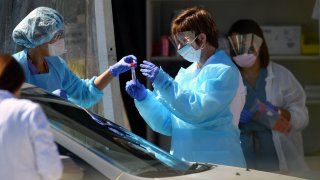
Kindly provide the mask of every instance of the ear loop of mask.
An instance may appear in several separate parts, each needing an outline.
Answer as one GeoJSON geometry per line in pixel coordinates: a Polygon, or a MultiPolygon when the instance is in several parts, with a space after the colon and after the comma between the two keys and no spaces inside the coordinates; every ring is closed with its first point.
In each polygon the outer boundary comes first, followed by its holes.
{"type": "MultiPolygon", "coordinates": [[[[190,42],[185,43],[185,45],[184,45],[180,48],[178,50],[177,46],[178,47],[177,45],[176,49],[178,52],[179,50],[184,48],[184,47],[188,45],[193,46],[191,45],[194,41],[195,43],[195,40],[199,37],[197,36],[190,42]]],[[[194,49],[194,48],[193,47],[193,49],[194,49]]]]}

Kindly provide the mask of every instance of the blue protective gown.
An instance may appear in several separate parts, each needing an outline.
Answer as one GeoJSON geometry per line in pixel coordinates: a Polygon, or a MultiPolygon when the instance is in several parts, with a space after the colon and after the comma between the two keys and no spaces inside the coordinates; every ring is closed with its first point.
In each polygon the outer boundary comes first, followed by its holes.
{"type": "Polygon", "coordinates": [[[21,64],[25,74],[26,82],[37,86],[50,92],[59,89],[66,91],[69,100],[82,107],[88,108],[96,104],[100,100],[103,95],[103,92],[97,88],[94,84],[95,77],[85,80],[81,79],[71,71],[64,61],[58,56],[54,56],[46,57],[45,59],[48,65],[49,73],[38,74],[32,75],[28,67],[27,50],[26,49],[13,55],[14,58],[21,64]]]}
{"type": "Polygon", "coordinates": [[[245,160],[241,149],[239,131],[237,127],[233,125],[232,118],[232,114],[230,110],[230,105],[236,93],[239,86],[239,79],[240,73],[229,57],[221,50],[217,50],[215,54],[211,56],[200,70],[196,68],[196,63],[194,63],[186,69],[181,68],[178,74],[174,80],[161,69],[153,84],[154,92],[149,91],[145,99],[141,101],[135,101],[136,106],[142,116],[153,130],[166,135],[171,136],[171,149],[170,153],[183,160],[198,162],[204,162],[221,164],[234,166],[245,167],[245,160]]]}

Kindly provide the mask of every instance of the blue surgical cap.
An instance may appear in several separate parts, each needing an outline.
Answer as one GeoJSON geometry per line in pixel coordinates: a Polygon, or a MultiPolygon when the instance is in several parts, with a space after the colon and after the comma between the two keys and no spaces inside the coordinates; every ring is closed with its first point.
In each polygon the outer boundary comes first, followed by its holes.
{"type": "Polygon", "coordinates": [[[13,31],[12,35],[13,39],[17,44],[25,46],[27,48],[34,48],[45,43],[50,41],[54,37],[55,33],[62,29],[64,25],[64,21],[62,16],[55,10],[47,7],[38,7],[31,12],[17,25],[13,31]]]}

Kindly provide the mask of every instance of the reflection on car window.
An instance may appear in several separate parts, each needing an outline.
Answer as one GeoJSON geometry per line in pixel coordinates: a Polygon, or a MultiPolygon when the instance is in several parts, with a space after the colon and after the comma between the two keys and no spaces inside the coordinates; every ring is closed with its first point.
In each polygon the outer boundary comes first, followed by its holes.
{"type": "MultiPolygon", "coordinates": [[[[153,177],[164,177],[199,172],[198,168],[191,169],[191,163],[188,163],[175,158],[147,141],[121,127],[94,114],[91,114],[85,110],[81,109],[80,107],[70,106],[49,101],[45,102],[39,101],[46,113],[53,127],[65,135],[69,137],[91,151],[120,169],[124,171],[135,175],[153,177]]],[[[201,171],[206,170],[211,167],[207,166],[207,169],[201,169],[201,171]]]]}
{"type": "Polygon", "coordinates": [[[75,180],[108,180],[110,179],[99,172],[99,171],[75,154],[58,144],[58,147],[62,163],[63,163],[63,174],[61,179],[63,179],[68,180],[66,179],[75,180]]]}

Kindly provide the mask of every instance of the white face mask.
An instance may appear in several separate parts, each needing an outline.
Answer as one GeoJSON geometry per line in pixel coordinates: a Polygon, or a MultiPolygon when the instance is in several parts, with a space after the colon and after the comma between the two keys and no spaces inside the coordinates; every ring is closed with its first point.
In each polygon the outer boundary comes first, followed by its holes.
{"type": "Polygon", "coordinates": [[[253,54],[249,54],[245,53],[245,54],[234,56],[233,59],[238,66],[245,68],[251,67],[255,62],[257,58],[257,56],[253,54]]]}
{"type": "Polygon", "coordinates": [[[51,44],[48,44],[49,56],[58,56],[66,52],[65,47],[65,42],[63,38],[51,44]]]}
{"type": "Polygon", "coordinates": [[[188,44],[186,45],[182,48],[177,51],[183,58],[190,62],[198,62],[200,59],[201,53],[201,49],[197,50],[194,49],[191,45],[192,44],[188,44]]]}
{"type": "Polygon", "coordinates": [[[186,45],[182,48],[177,51],[183,58],[190,62],[198,62],[200,60],[201,54],[201,50],[203,49],[203,45],[197,50],[193,48],[191,44],[188,44],[186,45]]]}

